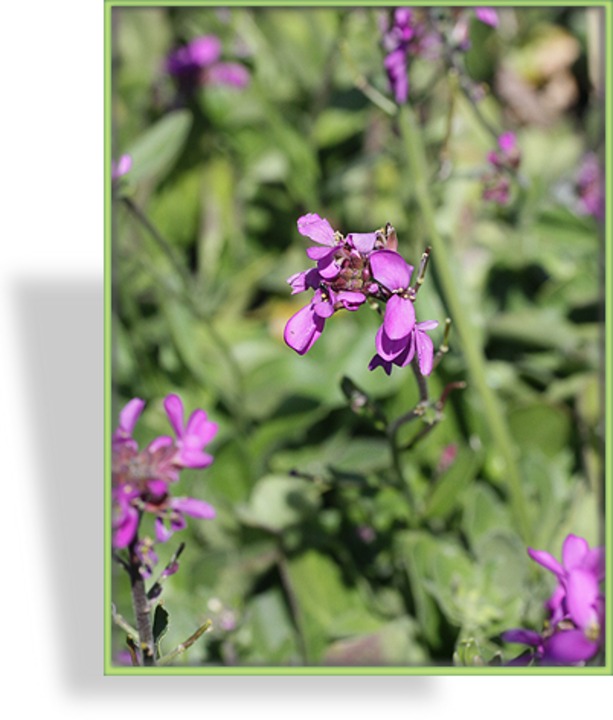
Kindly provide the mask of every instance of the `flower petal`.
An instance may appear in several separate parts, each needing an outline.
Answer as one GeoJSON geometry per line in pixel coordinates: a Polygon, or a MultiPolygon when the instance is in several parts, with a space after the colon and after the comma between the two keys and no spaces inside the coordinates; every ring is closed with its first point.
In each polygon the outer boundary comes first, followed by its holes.
{"type": "Polygon", "coordinates": [[[218,426],[216,423],[209,421],[206,412],[200,409],[196,409],[191,415],[186,426],[185,433],[185,441],[189,444],[201,448],[212,440],[218,432],[218,426]]]}
{"type": "Polygon", "coordinates": [[[434,351],[433,343],[431,339],[426,333],[416,329],[414,333],[416,350],[419,362],[419,367],[422,375],[427,376],[431,373],[433,365],[434,351]]]}
{"type": "Polygon", "coordinates": [[[373,250],[377,237],[376,231],[371,233],[352,233],[347,236],[346,241],[362,254],[367,254],[373,250]]]}
{"type": "Polygon", "coordinates": [[[312,260],[318,261],[329,257],[333,258],[336,251],[336,247],[331,249],[328,247],[313,246],[306,249],[306,253],[308,257],[312,260]]]}
{"type": "Polygon", "coordinates": [[[136,423],[142,412],[145,406],[145,401],[139,398],[134,398],[128,402],[119,415],[119,426],[122,432],[130,436],[131,436],[136,423]]]}
{"type": "Polygon", "coordinates": [[[381,250],[373,253],[370,257],[370,264],[373,277],[390,291],[397,290],[406,290],[409,286],[413,267],[407,264],[405,260],[396,252],[389,250],[381,250]]]}
{"type": "Polygon", "coordinates": [[[195,64],[201,67],[211,64],[217,60],[221,54],[221,41],[215,35],[206,35],[194,39],[189,43],[187,47],[191,61],[195,64]]]}
{"type": "Polygon", "coordinates": [[[545,551],[535,550],[529,547],[527,551],[530,557],[536,562],[557,576],[561,580],[566,576],[562,566],[552,555],[545,551]]]}
{"type": "Polygon", "coordinates": [[[566,606],[571,618],[576,625],[583,629],[589,628],[598,622],[597,614],[595,609],[599,594],[599,583],[591,572],[580,569],[574,569],[569,574],[566,584],[566,606]]]}
{"type": "Polygon", "coordinates": [[[598,644],[587,639],[582,630],[568,630],[564,631],[558,631],[544,642],[544,647],[543,664],[570,665],[590,659],[598,651],[598,644]]]}
{"type": "Polygon", "coordinates": [[[380,355],[376,354],[369,363],[368,368],[371,371],[380,366],[383,368],[387,375],[391,375],[392,363],[384,360],[380,355]]]}
{"type": "Polygon", "coordinates": [[[486,24],[492,27],[497,27],[499,21],[498,16],[496,10],[491,7],[475,7],[475,15],[477,19],[486,24]]]}
{"type": "Polygon", "coordinates": [[[402,338],[398,340],[393,340],[388,337],[385,331],[384,326],[380,326],[375,338],[375,343],[377,352],[383,360],[390,362],[399,356],[407,347],[410,342],[410,336],[402,338]]]}
{"type": "Polygon", "coordinates": [[[119,549],[125,548],[131,543],[135,536],[137,531],[139,520],[139,513],[134,507],[126,506],[113,536],[113,547],[119,549]]]}
{"type": "Polygon", "coordinates": [[[287,345],[296,351],[298,354],[303,355],[309,350],[321,334],[323,330],[324,322],[321,318],[316,319],[310,304],[301,309],[290,318],[285,326],[284,335],[284,339],[287,345]]]}
{"type": "Polygon", "coordinates": [[[164,401],[164,405],[166,413],[178,439],[181,438],[183,434],[183,404],[181,398],[175,394],[169,394],[164,401]]]}
{"type": "Polygon", "coordinates": [[[574,568],[582,566],[585,557],[589,550],[589,545],[585,539],[570,533],[564,541],[562,549],[562,564],[566,570],[570,570],[574,568]]]}
{"type": "Polygon", "coordinates": [[[335,245],[335,234],[330,224],[327,220],[322,218],[316,213],[310,213],[299,218],[297,222],[298,230],[301,234],[320,244],[330,246],[335,245]]]}
{"type": "Polygon", "coordinates": [[[415,325],[415,311],[411,300],[403,298],[398,295],[392,295],[388,301],[385,311],[383,327],[388,337],[392,340],[396,340],[407,337],[413,329],[415,325]]]}
{"type": "Polygon", "coordinates": [[[181,512],[200,519],[211,519],[215,517],[216,513],[215,509],[212,506],[205,502],[194,498],[184,497],[174,498],[171,504],[172,508],[181,512]]]}
{"type": "Polygon", "coordinates": [[[244,89],[249,84],[250,74],[246,68],[238,63],[218,63],[209,68],[207,75],[207,81],[214,85],[226,85],[244,89]]]}

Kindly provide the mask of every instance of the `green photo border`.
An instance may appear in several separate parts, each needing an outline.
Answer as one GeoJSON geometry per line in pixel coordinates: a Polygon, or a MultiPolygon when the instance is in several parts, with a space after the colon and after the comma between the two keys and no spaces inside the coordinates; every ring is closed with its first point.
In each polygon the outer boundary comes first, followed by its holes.
{"type": "MultiPolygon", "coordinates": [[[[111,125],[111,17],[113,8],[128,7],[195,7],[199,6],[222,7],[356,7],[390,7],[408,4],[396,2],[356,2],[319,0],[298,3],[257,0],[249,2],[227,2],[159,0],[104,0],[104,158],[105,180],[104,215],[105,244],[104,249],[104,494],[104,675],[139,676],[251,676],[264,675],[287,676],[347,675],[360,676],[442,675],[451,676],[503,676],[583,675],[602,676],[613,675],[613,620],[611,582],[613,575],[612,495],[610,486],[613,473],[611,450],[605,440],[604,455],[605,481],[605,526],[604,533],[606,553],[606,616],[605,665],[601,667],[457,667],[453,666],[369,667],[342,666],[256,667],[117,667],[111,663],[111,547],[110,538],[111,516],[111,437],[112,431],[111,400],[111,346],[112,338],[111,315],[111,241],[112,207],[110,170],[112,156],[111,125]]],[[[612,123],[611,98],[607,91],[610,83],[613,58],[613,4],[608,0],[589,2],[531,2],[524,0],[513,2],[494,2],[487,3],[492,7],[540,7],[544,6],[602,8],[605,20],[605,162],[607,207],[611,207],[611,188],[612,156],[610,144],[610,130],[612,123]]],[[[609,318],[613,316],[613,304],[610,278],[612,267],[612,219],[610,213],[606,213],[604,226],[605,298],[604,358],[605,438],[609,439],[612,422],[611,370],[610,361],[613,349],[613,340],[609,318]]],[[[458,6],[457,2],[442,1],[438,2],[411,2],[410,6],[458,6]]],[[[464,2],[460,6],[482,6],[480,2],[464,2]]]]}

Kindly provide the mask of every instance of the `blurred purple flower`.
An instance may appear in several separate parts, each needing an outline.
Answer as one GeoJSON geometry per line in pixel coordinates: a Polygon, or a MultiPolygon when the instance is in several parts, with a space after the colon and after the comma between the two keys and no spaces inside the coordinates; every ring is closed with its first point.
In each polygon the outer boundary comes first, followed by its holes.
{"type": "Polygon", "coordinates": [[[521,159],[521,155],[515,134],[509,131],[501,134],[498,138],[498,150],[488,151],[487,160],[491,167],[483,176],[482,181],[483,185],[482,196],[484,200],[491,201],[504,206],[509,202],[511,186],[509,176],[518,169],[521,159]]]}
{"type": "Polygon", "coordinates": [[[605,206],[604,185],[599,161],[597,157],[594,153],[587,153],[583,159],[577,178],[577,193],[579,197],[581,212],[591,215],[600,221],[604,220],[605,206]]]}
{"type": "Polygon", "coordinates": [[[510,664],[526,664],[534,661],[546,665],[572,665],[590,660],[599,650],[604,638],[604,611],[605,599],[599,585],[604,579],[604,547],[590,548],[586,540],[570,533],[563,543],[561,563],[547,551],[528,549],[529,556],[546,569],[553,573],[559,583],[545,605],[549,616],[543,633],[521,629],[513,629],[502,634],[503,641],[529,645],[531,649],[514,660],[510,664]]]}
{"type": "MultiPolygon", "coordinates": [[[[217,425],[209,421],[204,410],[194,410],[185,426],[183,420],[183,403],[177,395],[171,394],[166,397],[164,403],[167,414],[176,435],[176,440],[169,436],[158,436],[141,452],[132,436],[136,423],[141,414],[145,404],[143,400],[134,397],[120,412],[119,425],[112,437],[112,452],[113,548],[120,549],[129,546],[137,537],[140,520],[143,513],[151,513],[155,518],[156,540],[164,543],[175,531],[185,527],[185,515],[203,519],[213,518],[216,512],[210,505],[197,499],[171,496],[170,486],[178,481],[180,471],[185,468],[205,468],[213,462],[212,456],[203,452],[203,447],[212,440],[217,432],[217,425]]],[[[140,550],[143,555],[143,569],[150,567],[155,557],[152,548],[142,545],[140,550]],[[145,563],[145,549],[149,564],[145,563]]]]}
{"type": "Polygon", "coordinates": [[[497,27],[499,22],[497,11],[491,7],[476,7],[474,10],[476,18],[482,22],[492,27],[497,27]]]}
{"type": "Polygon", "coordinates": [[[429,31],[424,20],[415,9],[407,7],[398,7],[393,12],[391,26],[383,27],[382,44],[385,53],[384,65],[395,100],[399,104],[407,103],[409,90],[408,68],[409,56],[423,55],[427,57],[438,44],[438,38],[435,32],[429,31]]]}
{"type": "Polygon", "coordinates": [[[129,154],[125,154],[120,157],[118,161],[111,161],[111,177],[112,181],[116,181],[120,178],[127,174],[130,170],[132,166],[132,158],[129,154]]]}
{"type": "Polygon", "coordinates": [[[554,557],[545,551],[528,548],[528,553],[531,558],[556,576],[558,584],[546,605],[551,615],[551,621],[555,623],[568,618],[579,628],[591,635],[597,634],[603,622],[603,598],[600,592],[599,585],[604,578],[604,548],[598,547],[590,549],[586,540],[573,534],[569,534],[563,543],[562,552],[562,563],[558,562],[554,557]]]}
{"type": "Polygon", "coordinates": [[[180,89],[185,93],[193,92],[197,87],[204,85],[228,85],[243,89],[249,82],[249,72],[244,66],[237,63],[220,62],[221,50],[221,41],[215,35],[204,35],[196,38],[185,45],[174,50],[167,56],[165,66],[168,73],[175,78],[180,89]]]}

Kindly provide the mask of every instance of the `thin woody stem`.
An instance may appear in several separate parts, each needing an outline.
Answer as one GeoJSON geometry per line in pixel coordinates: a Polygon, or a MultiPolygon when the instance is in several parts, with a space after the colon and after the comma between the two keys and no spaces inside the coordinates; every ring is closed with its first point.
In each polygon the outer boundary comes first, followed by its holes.
{"type": "Polygon", "coordinates": [[[141,564],[136,551],[139,536],[135,536],[129,547],[130,580],[133,606],[139,638],[142,659],[145,666],[155,666],[153,630],[151,622],[150,607],[143,578],[140,571],[141,564]]]}

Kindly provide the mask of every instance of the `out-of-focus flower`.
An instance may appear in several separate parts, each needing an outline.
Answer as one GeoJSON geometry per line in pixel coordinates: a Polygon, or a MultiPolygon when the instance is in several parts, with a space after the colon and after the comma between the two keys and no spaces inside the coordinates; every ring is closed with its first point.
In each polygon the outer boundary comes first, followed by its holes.
{"type": "Polygon", "coordinates": [[[111,178],[113,182],[118,180],[129,172],[132,166],[132,158],[129,154],[125,154],[120,156],[119,161],[111,161],[111,178]]]}
{"type": "Polygon", "coordinates": [[[484,174],[482,178],[483,187],[482,196],[483,200],[491,201],[504,206],[509,202],[511,187],[509,176],[516,171],[520,164],[521,155],[515,134],[511,132],[504,132],[498,138],[498,150],[488,151],[487,158],[490,168],[484,174]]]}
{"type": "Polygon", "coordinates": [[[476,7],[474,10],[476,18],[482,22],[492,27],[497,27],[499,22],[497,11],[491,7],[476,7]]]}
{"type": "Polygon", "coordinates": [[[604,219],[605,207],[605,201],[602,175],[599,161],[597,157],[594,153],[588,153],[584,157],[578,173],[576,185],[580,212],[590,215],[601,221],[604,219]]]}
{"type": "MultiPolygon", "coordinates": [[[[194,411],[185,426],[183,422],[183,403],[177,395],[172,394],[166,397],[164,405],[177,439],[163,435],[154,439],[142,452],[131,435],[145,405],[143,400],[134,397],[120,412],[119,425],[112,436],[112,451],[113,547],[117,549],[128,547],[137,537],[140,520],[144,512],[154,515],[156,540],[163,543],[176,531],[185,527],[185,515],[207,520],[215,516],[214,508],[203,501],[192,498],[171,496],[170,486],[178,481],[180,471],[185,468],[205,468],[213,462],[212,456],[203,452],[203,447],[212,440],[217,432],[217,425],[209,420],[203,410],[194,411]]],[[[142,555],[142,566],[147,573],[157,560],[152,543],[141,540],[136,548],[137,556],[142,555]]]]}
{"type": "Polygon", "coordinates": [[[249,72],[243,65],[236,63],[221,62],[220,58],[222,53],[221,42],[215,35],[206,35],[195,38],[185,45],[172,51],[166,58],[166,71],[175,78],[181,91],[187,94],[192,92],[198,87],[205,85],[225,85],[243,88],[249,83],[249,72]]]}
{"type": "Polygon", "coordinates": [[[599,585],[604,579],[604,547],[591,548],[583,538],[570,533],[563,543],[561,563],[547,551],[528,549],[528,553],[531,558],[554,574],[558,583],[553,593],[544,605],[549,614],[543,633],[522,629],[513,629],[502,634],[502,639],[507,642],[529,645],[531,649],[510,662],[517,665],[533,662],[548,665],[573,665],[584,662],[594,657],[601,647],[604,636],[604,613],[605,599],[599,585]]]}
{"type": "Polygon", "coordinates": [[[398,7],[393,12],[390,24],[386,24],[382,29],[382,45],[385,52],[384,66],[395,99],[398,104],[407,103],[409,90],[408,65],[410,56],[434,56],[439,43],[439,38],[436,32],[428,27],[425,17],[417,9],[406,7],[398,7]]]}

